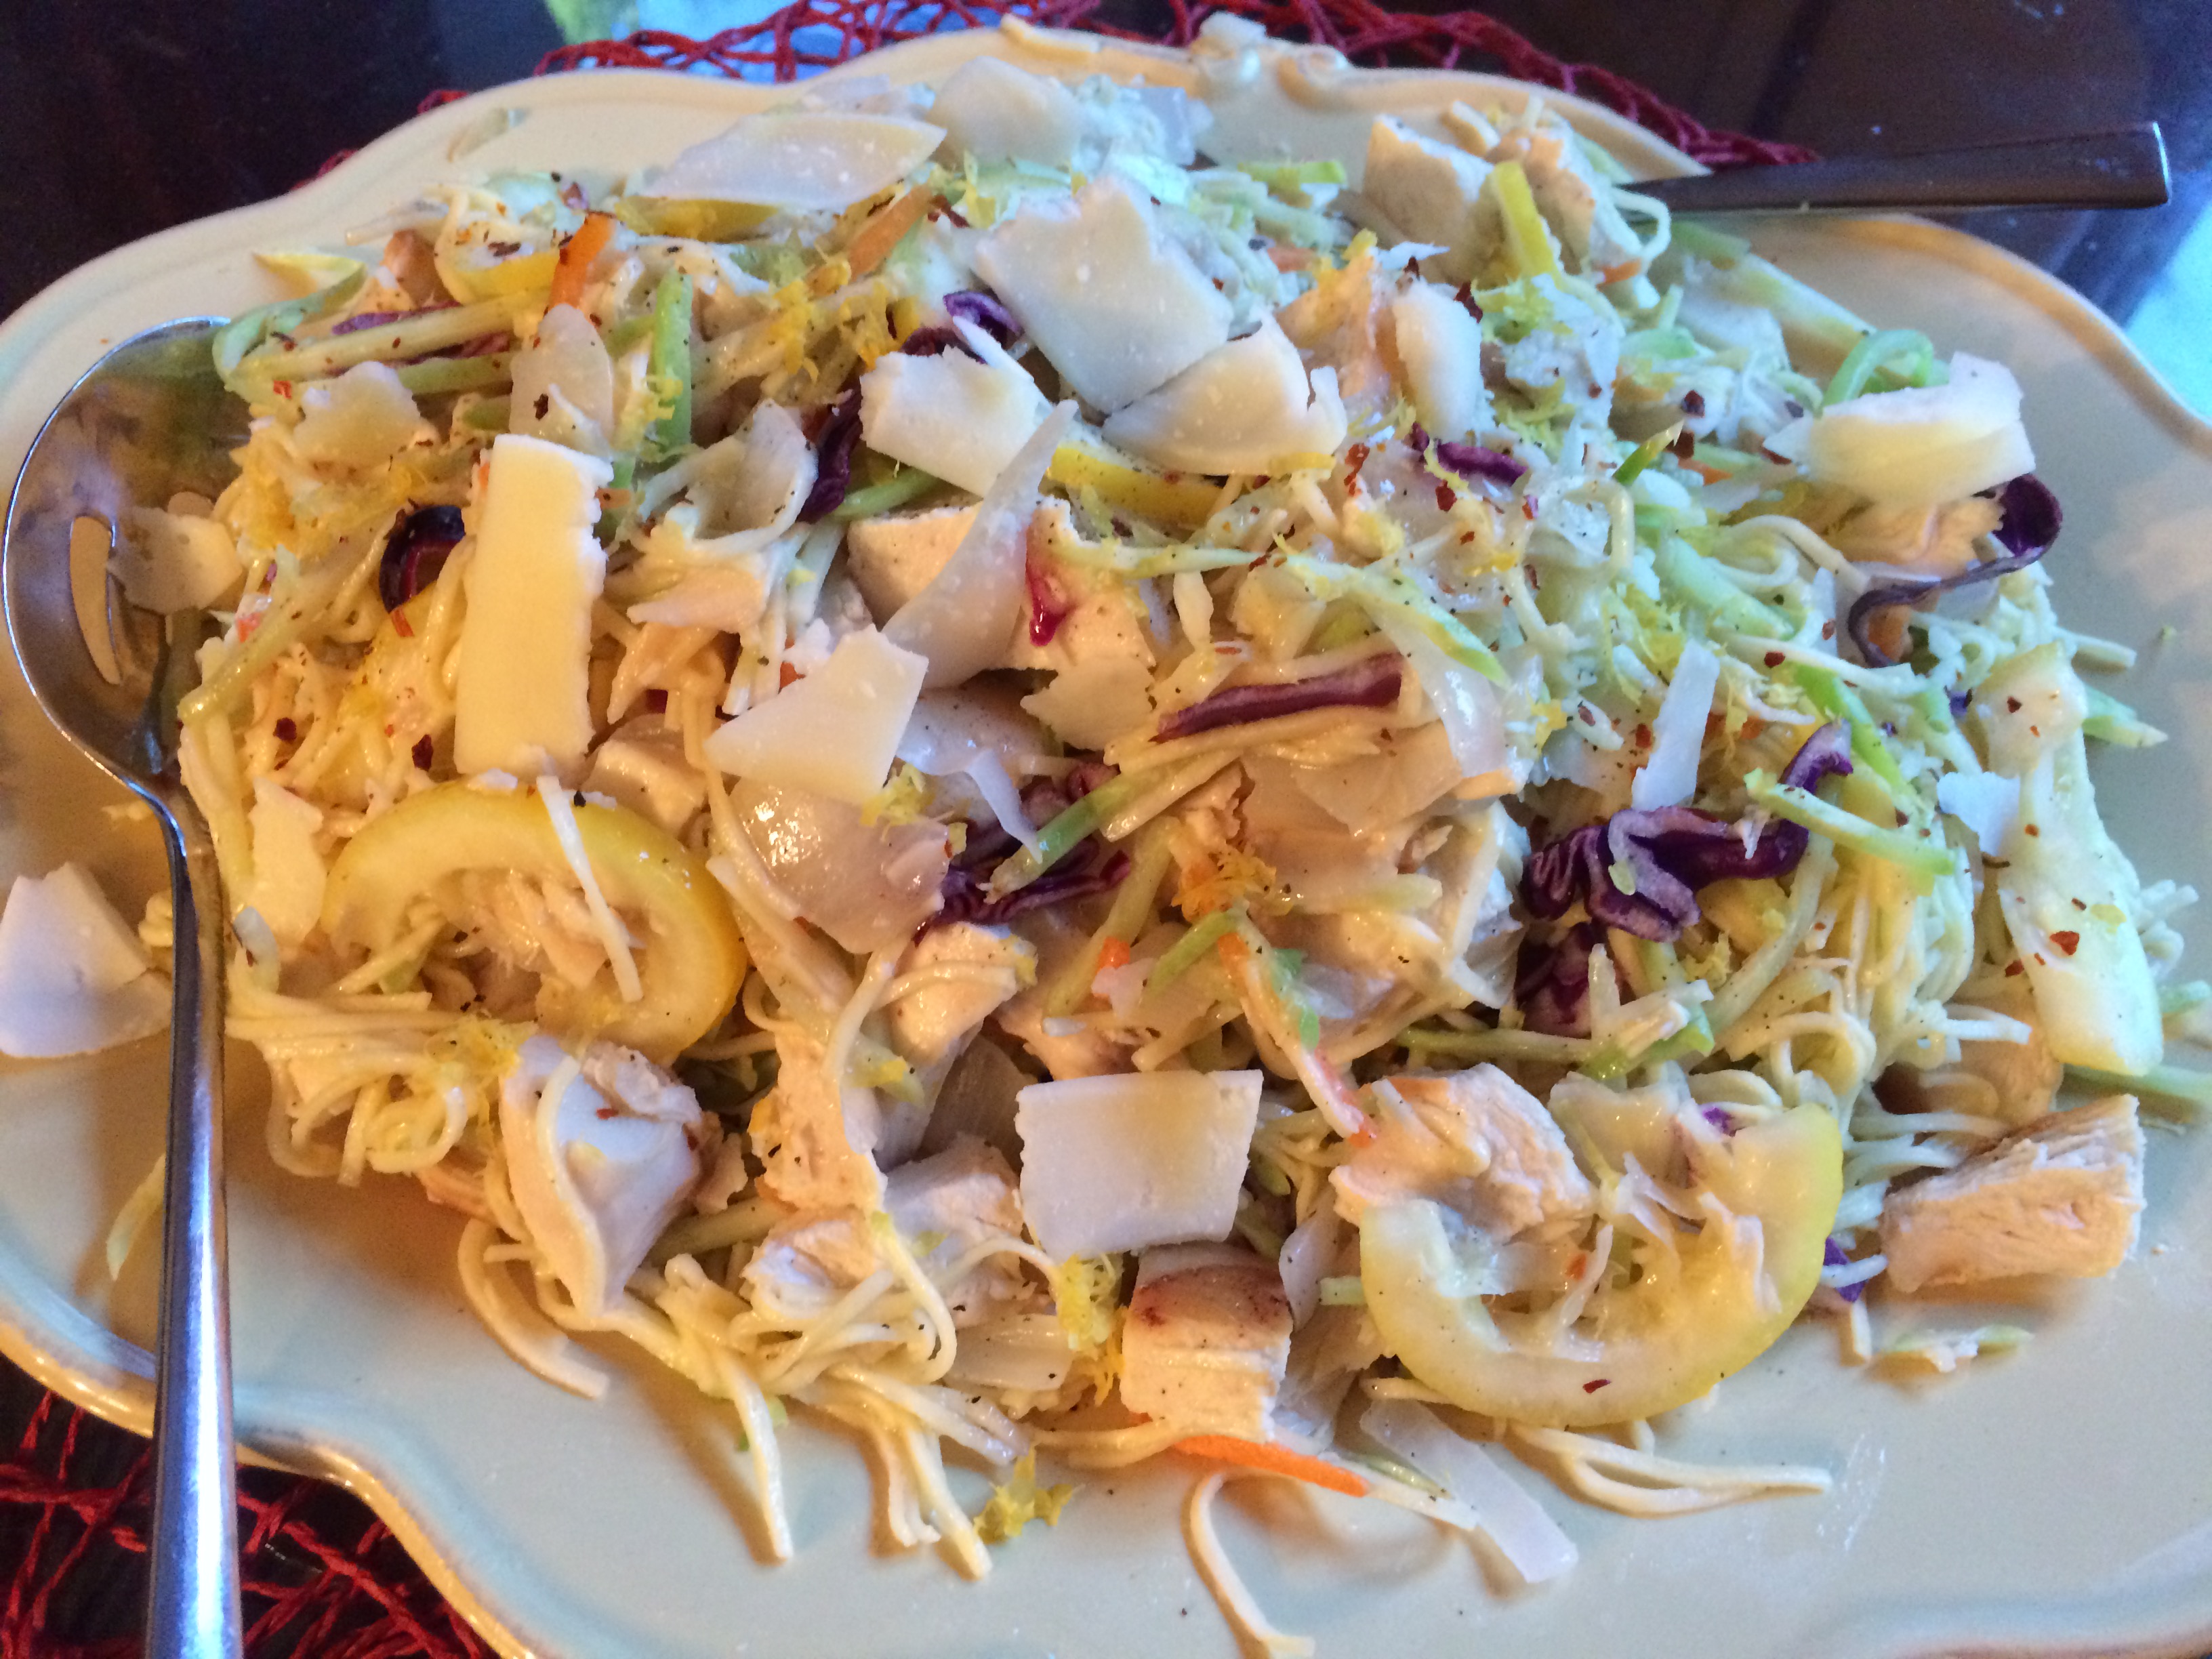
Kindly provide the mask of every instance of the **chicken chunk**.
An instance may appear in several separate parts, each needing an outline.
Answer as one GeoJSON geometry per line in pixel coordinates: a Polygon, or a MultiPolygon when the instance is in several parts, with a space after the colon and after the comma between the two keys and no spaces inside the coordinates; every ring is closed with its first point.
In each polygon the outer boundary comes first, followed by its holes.
{"type": "Polygon", "coordinates": [[[1942,1172],[1890,1194],[1882,1210],[1881,1235],[1889,1279],[1903,1291],[2027,1274],[2103,1275],[2116,1267],[2132,1248],[2142,1206],[2142,1143],[2134,1096],[2113,1095],[2079,1109],[2048,1114],[1953,1170],[1942,1172]]]}
{"type": "MultiPolygon", "coordinates": [[[[1000,1153],[974,1137],[961,1136],[944,1151],[896,1169],[887,1179],[885,1205],[896,1226],[931,1269],[939,1273],[981,1243],[999,1237],[1024,1237],[1024,1221],[1014,1170],[1000,1153]]],[[[984,1316],[995,1304],[1018,1297],[1024,1286],[1018,1259],[1006,1254],[988,1259],[941,1290],[957,1325],[964,1326],[984,1316]]]]}
{"type": "Polygon", "coordinates": [[[811,1041],[794,1032],[778,1043],[779,1069],[775,1090],[755,1108],[748,1132],[753,1152],[766,1164],[758,1185],[774,1200],[801,1211],[830,1208],[872,1209],[882,1200],[882,1178],[872,1155],[881,1125],[882,1108],[873,1090],[836,1083],[828,1075],[824,1054],[811,1041]]]}
{"type": "MultiPolygon", "coordinates": [[[[1022,1236],[1024,1222],[1013,1172],[998,1152],[965,1136],[937,1155],[902,1166],[884,1183],[884,1207],[899,1234],[931,1269],[940,1271],[990,1237],[1022,1236]]],[[[844,1293],[884,1265],[864,1212],[851,1208],[789,1218],[769,1231],[741,1274],[754,1304],[775,1317],[799,1321],[819,1317],[844,1293]]],[[[957,1326],[965,1326],[1022,1294],[1018,1263],[1009,1255],[988,1259],[940,1290],[957,1326]]]]}
{"type": "Polygon", "coordinates": [[[1446,258],[1425,260],[1423,267],[1460,282],[1473,274],[1468,247],[1479,240],[1486,244],[1494,237],[1477,234],[1479,209],[1492,166],[1487,161],[1417,132],[1393,117],[1378,117],[1370,127],[1361,186],[1363,192],[1407,238],[1451,250],[1446,258]]]}
{"type": "Polygon", "coordinates": [[[1494,1066],[1485,1064],[1452,1074],[1408,1074],[1390,1080],[1406,1109],[1378,1114],[1376,1139],[1331,1174],[1339,1212],[1357,1224],[1369,1206],[1416,1196],[1442,1204],[1498,1240],[1551,1241],[1577,1232],[1594,1211],[1594,1195],[1559,1126],[1539,1101],[1494,1066]]]}
{"type": "Polygon", "coordinates": [[[924,986],[891,1004],[887,1014],[891,1043],[904,1058],[924,1073],[948,1066],[981,1024],[1018,989],[1035,981],[1036,948],[1006,928],[958,922],[932,929],[908,950],[899,965],[901,976],[943,969],[950,976],[924,986]]]}
{"type": "Polygon", "coordinates": [[[619,731],[603,742],[594,752],[584,789],[607,795],[677,836],[706,802],[703,775],[686,762],[681,734],[665,730],[648,730],[641,721],[636,730],[619,731]]]}
{"type": "Polygon", "coordinates": [[[628,1279],[700,1177],[696,1137],[702,1133],[700,1109],[692,1092],[637,1053],[612,1044],[592,1043],[574,1060],[552,1038],[537,1034],[524,1042],[501,1085],[499,1115],[512,1195],[538,1249],[580,1311],[595,1316],[615,1305],[628,1279]]]}
{"type": "Polygon", "coordinates": [[[1218,1433],[1260,1442],[1270,1438],[1272,1413],[1288,1359],[1292,1327],[1289,1303],[1275,1267],[1242,1246],[1200,1244],[1159,1247],[1144,1252],[1123,1332],[1121,1395],[1126,1407],[1194,1433],[1218,1433]]]}

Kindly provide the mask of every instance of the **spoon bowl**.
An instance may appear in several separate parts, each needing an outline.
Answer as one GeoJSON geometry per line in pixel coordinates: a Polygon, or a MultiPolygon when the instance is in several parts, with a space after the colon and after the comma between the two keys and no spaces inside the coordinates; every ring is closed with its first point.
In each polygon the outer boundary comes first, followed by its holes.
{"type": "Polygon", "coordinates": [[[146,801],[160,820],[169,862],[176,944],[155,1425],[155,1487],[146,1651],[162,1659],[217,1659],[240,1652],[240,1634],[222,1146],[224,903],[211,836],[179,775],[177,701],[190,684],[200,629],[191,616],[161,617],[129,604],[107,563],[129,508],[164,506],[179,491],[214,496],[234,471],[227,453],[245,438],[246,410],[217,379],[209,344],[218,320],[197,318],[167,325],[124,341],[94,366],[50,416],[22,465],[0,536],[0,580],[9,638],[36,702],[79,750],[146,801]]]}

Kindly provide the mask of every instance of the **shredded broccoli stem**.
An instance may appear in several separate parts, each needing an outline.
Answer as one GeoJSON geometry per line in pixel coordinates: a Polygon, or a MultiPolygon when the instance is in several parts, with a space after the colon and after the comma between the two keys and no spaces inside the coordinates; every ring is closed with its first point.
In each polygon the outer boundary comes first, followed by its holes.
{"type": "Polygon", "coordinates": [[[1161,884],[1174,863],[1168,826],[1156,822],[1139,832],[1134,848],[1131,872],[1116,890],[1106,919],[1047,991],[1046,1013],[1063,1017],[1072,1014],[1088,996],[1103,953],[1110,939],[1133,943],[1150,916],[1161,884]]]}
{"type": "Polygon", "coordinates": [[[660,413],[647,429],[644,443],[647,459],[665,460],[691,444],[691,363],[692,283],[688,274],[674,270],[663,277],[655,292],[652,311],[653,333],[646,380],[660,413]]]}
{"type": "Polygon", "coordinates": [[[361,263],[353,271],[323,289],[299,298],[253,308],[232,319],[216,333],[210,344],[217,373],[227,385],[232,382],[244,360],[267,339],[285,335],[343,307],[357,294],[366,281],[368,267],[361,263]]]}
{"type": "Polygon", "coordinates": [[[1878,374],[1887,373],[1895,386],[1926,386],[1937,371],[1932,343],[1926,335],[1912,331],[1878,331],[1864,337],[1845,356],[1826,391],[1823,407],[1831,407],[1867,393],[1878,374]]]}
{"type": "Polygon", "coordinates": [[[1400,1033],[1396,1041],[1419,1054],[1440,1054],[1473,1061],[1504,1060],[1581,1066],[1589,1062],[1600,1047],[1592,1039],[1501,1027],[1462,1030],[1412,1025],[1400,1033]]]}
{"type": "Polygon", "coordinates": [[[1882,732],[1859,694],[1829,671],[1798,661],[1790,668],[1793,679],[1820,713],[1830,719],[1844,720],[1849,726],[1853,756],[1868,766],[1888,787],[1893,800],[1909,800],[1912,793],[1902,770],[1882,732]]]}
{"type": "Polygon", "coordinates": [[[2073,1065],[2066,1067],[2071,1076],[2098,1089],[2133,1093],[2186,1109],[2191,1118],[2212,1110],[2212,1071],[2199,1071],[2160,1063],[2144,1073],[2134,1075],[2073,1065]]]}
{"type": "Polygon", "coordinates": [[[499,297],[471,304],[417,313],[380,325],[303,344],[289,351],[265,343],[248,355],[239,366],[236,379],[268,386],[279,380],[292,380],[326,377],[365,362],[404,361],[456,346],[508,329],[519,313],[543,304],[544,295],[542,289],[527,294],[499,297]]]}
{"type": "Polygon", "coordinates": [[[919,497],[939,483],[940,480],[919,468],[905,467],[881,483],[848,492],[842,502],[828,515],[833,521],[848,522],[890,512],[919,497]]]}
{"type": "Polygon", "coordinates": [[[994,899],[1015,892],[1036,880],[1120,811],[1150,780],[1142,773],[1115,779],[1094,789],[1051,819],[1040,831],[1036,846],[1024,848],[1001,863],[992,877],[988,890],[994,899]]]}
{"type": "Polygon", "coordinates": [[[1239,932],[1246,915],[1241,904],[1203,916],[1161,956],[1146,978],[1146,992],[1156,992],[1170,985],[1198,963],[1223,939],[1239,932]]]}
{"type": "Polygon", "coordinates": [[[1754,771],[1746,777],[1746,791],[1753,804],[1829,838],[1840,847],[1895,865],[1914,876],[1931,879],[1960,872],[1959,854],[1945,842],[1899,829],[1885,829],[1873,824],[1802,788],[1779,783],[1763,771],[1754,771]]]}

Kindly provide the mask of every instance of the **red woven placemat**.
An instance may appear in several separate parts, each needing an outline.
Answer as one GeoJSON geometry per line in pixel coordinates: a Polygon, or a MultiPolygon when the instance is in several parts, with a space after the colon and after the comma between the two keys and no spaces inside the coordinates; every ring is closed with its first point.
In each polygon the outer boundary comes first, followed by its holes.
{"type": "MultiPolygon", "coordinates": [[[[538,65],[539,75],[592,68],[649,68],[786,82],[887,44],[951,28],[993,25],[1008,13],[1037,23],[1185,46],[1210,12],[1226,9],[1256,21],[1278,35],[1334,46],[1355,63],[1489,70],[1588,99],[1625,115],[1710,167],[1808,159],[1805,149],[1709,129],[1629,79],[1601,68],[1562,63],[1497,20],[1471,10],[1431,15],[1396,14],[1371,0],[1241,0],[1201,7],[1166,0],[1173,21],[1164,31],[1142,36],[1097,18],[1103,0],[1030,0],[1005,7],[961,0],[799,0],[763,23],[699,40],[659,32],[558,48],[538,65]]],[[[0,1607],[0,1659],[120,1659],[137,1653],[150,1469],[145,1442],[46,1394],[15,1423],[0,1423],[0,1569],[8,1574],[0,1607]]],[[[248,1654],[336,1659],[488,1659],[488,1650],[362,1504],[334,1488],[304,1478],[247,1469],[240,1478],[248,1654]]],[[[424,100],[425,109],[465,94],[444,91],[424,100]]]]}

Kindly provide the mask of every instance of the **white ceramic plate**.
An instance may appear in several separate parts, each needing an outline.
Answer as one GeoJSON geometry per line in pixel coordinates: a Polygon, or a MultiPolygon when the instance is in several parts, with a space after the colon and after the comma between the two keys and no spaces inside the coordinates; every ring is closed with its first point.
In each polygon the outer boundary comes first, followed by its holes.
{"type": "MultiPolygon", "coordinates": [[[[1505,1589],[1462,1540],[1395,1511],[1261,1482],[1231,1488],[1224,1532],[1265,1607],[1329,1655],[1441,1652],[1788,1659],[1987,1652],[2197,1654],[2212,1637],[2212,1142],[2154,1136],[2142,1249],[2112,1280],[2053,1291],[2025,1317],[2039,1334],[2024,1352],[1917,1389],[1840,1368],[1827,1330],[1804,1328],[1666,1437],[1686,1455],[1825,1463],[1839,1475],[1836,1492],[1642,1523],[1577,1505],[1521,1470],[1584,1551],[1577,1573],[1536,1593],[1505,1589]]],[[[602,1344],[618,1380],[596,1405],[541,1384],[508,1362],[464,1310],[452,1265],[459,1222],[397,1180],[350,1190],[283,1176],[262,1152],[258,1100],[235,1109],[231,1208],[240,1434],[258,1455],[333,1479],[362,1494],[499,1648],[568,1659],[762,1656],[1232,1655],[1235,1645],[1186,1558],[1176,1510],[1190,1472],[1173,1467],[1091,1479],[1057,1531],[1033,1528],[972,1586],[931,1554],[890,1555],[872,1539],[869,1475],[856,1447],[803,1427],[789,1437],[795,1562],[760,1565],[726,1414],[626,1349],[602,1344]]],[[[2148,648],[2123,690],[2176,739],[2154,754],[2109,756],[2099,773],[2108,818],[2147,871],[2212,889],[2212,732],[2199,717],[2212,679],[2212,432],[2166,394],[2109,324],[2050,279],[1996,250],[1921,223],[1778,226],[1759,237],[1765,251],[1870,318],[2008,362],[2022,380],[2042,471],[2064,501],[2068,529],[2051,562],[2072,623],[2148,648]]],[[[107,343],[176,315],[229,313],[275,294],[251,250],[331,242],[435,179],[501,167],[617,169],[658,161],[787,90],[628,72],[568,76],[484,93],[417,119],[288,198],[179,228],[102,258],[39,297],[0,330],[0,473],[10,479],[42,415],[107,343]],[[500,106],[526,118],[461,161],[448,152],[500,106]]],[[[150,1419],[151,1251],[110,1287],[98,1261],[105,1228],[160,1143],[163,1053],[155,1042],[90,1061],[0,1067],[0,1348],[70,1398],[142,1431],[150,1419]]],[[[81,856],[133,900],[161,880],[150,830],[100,817],[120,798],[48,732],[10,668],[0,685],[0,877],[81,856]]],[[[1370,111],[1425,118],[1454,97],[1519,99],[1523,88],[1440,73],[1344,74],[1328,54],[1283,52],[1259,63],[1225,109],[1216,149],[1359,157],[1370,111]]],[[[852,69],[923,81],[985,51],[1066,75],[1106,71],[1188,82],[1188,59],[1073,37],[935,36],[852,69]]],[[[1607,112],[1576,106],[1574,118],[1646,173],[1687,171],[1684,160],[1607,112]]],[[[1970,1326],[1973,1309],[1936,1306],[1917,1322],[1970,1326]]]]}

